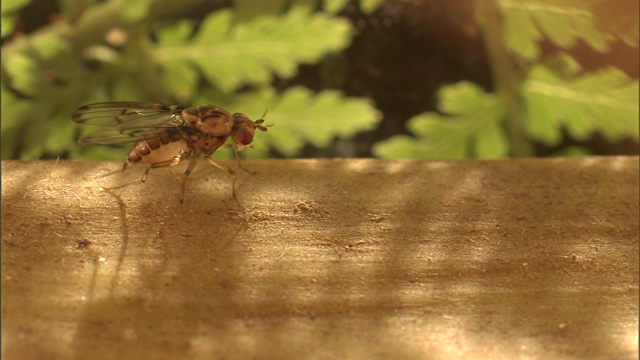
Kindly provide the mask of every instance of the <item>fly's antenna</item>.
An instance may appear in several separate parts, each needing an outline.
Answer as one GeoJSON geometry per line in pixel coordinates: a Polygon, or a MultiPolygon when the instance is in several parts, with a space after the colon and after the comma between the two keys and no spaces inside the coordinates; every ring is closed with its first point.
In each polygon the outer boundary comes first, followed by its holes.
{"type": "Polygon", "coordinates": [[[265,111],[262,116],[261,116],[259,120],[264,120],[264,118],[266,115],[268,111],[268,106],[267,108],[266,106],[265,111]]]}
{"type": "Polygon", "coordinates": [[[263,114],[259,119],[254,122],[257,128],[262,131],[265,132],[268,130],[267,128],[274,125],[261,125],[265,122],[264,118],[266,115],[268,111],[268,106],[265,110],[265,111],[263,114]]]}

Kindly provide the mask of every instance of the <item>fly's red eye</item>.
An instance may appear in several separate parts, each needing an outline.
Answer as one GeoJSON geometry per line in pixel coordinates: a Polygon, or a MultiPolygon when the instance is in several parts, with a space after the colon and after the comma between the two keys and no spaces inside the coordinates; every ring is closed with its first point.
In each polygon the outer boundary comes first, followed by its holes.
{"type": "Polygon", "coordinates": [[[245,128],[241,128],[237,133],[236,136],[236,140],[243,145],[248,145],[252,142],[253,138],[253,133],[245,128]]]}

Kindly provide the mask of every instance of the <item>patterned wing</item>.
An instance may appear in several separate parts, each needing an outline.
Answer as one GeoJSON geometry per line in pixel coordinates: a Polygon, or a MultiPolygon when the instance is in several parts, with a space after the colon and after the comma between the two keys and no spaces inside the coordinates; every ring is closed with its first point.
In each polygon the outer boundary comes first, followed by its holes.
{"type": "Polygon", "coordinates": [[[105,102],[91,104],[83,106],[74,111],[71,116],[74,122],[81,124],[101,126],[105,128],[92,132],[80,139],[79,143],[85,145],[114,145],[134,142],[160,132],[173,131],[180,131],[190,133],[199,131],[184,122],[181,114],[186,107],[175,105],[171,105],[135,102],[105,102]]]}

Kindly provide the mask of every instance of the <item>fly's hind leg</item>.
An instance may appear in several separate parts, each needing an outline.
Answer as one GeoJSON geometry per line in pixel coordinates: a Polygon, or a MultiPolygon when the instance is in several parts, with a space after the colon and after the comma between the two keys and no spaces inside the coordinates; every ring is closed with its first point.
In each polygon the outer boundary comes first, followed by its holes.
{"type": "MultiPolygon", "coordinates": [[[[150,164],[146,169],[141,179],[136,181],[129,182],[124,184],[113,187],[103,189],[109,190],[123,188],[131,185],[138,184],[146,182],[147,177],[149,172],[152,168],[156,168],[172,166],[179,164],[183,160],[179,157],[175,157],[175,158],[150,164]]],[[[124,165],[120,172],[124,172],[128,167],[131,164],[128,160],[124,165]]]]}
{"type": "Polygon", "coordinates": [[[128,167],[131,163],[128,161],[126,161],[121,169],[109,172],[105,174],[97,176],[95,179],[103,178],[118,173],[124,173],[128,167]]]}

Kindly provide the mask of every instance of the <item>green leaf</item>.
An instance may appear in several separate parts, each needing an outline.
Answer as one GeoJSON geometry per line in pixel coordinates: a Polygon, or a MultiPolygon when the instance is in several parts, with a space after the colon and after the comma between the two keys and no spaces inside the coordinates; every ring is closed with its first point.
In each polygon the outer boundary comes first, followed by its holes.
{"type": "Polygon", "coordinates": [[[488,121],[486,125],[479,128],[475,138],[476,140],[474,150],[477,157],[482,158],[498,158],[503,157],[509,152],[509,145],[506,136],[502,127],[502,123],[498,121],[488,121]]]}
{"type": "MultiPolygon", "coordinates": [[[[425,158],[425,154],[429,153],[431,149],[427,140],[423,139],[418,139],[405,135],[398,135],[374,145],[373,150],[374,154],[378,157],[388,159],[418,159],[425,158]]],[[[451,154],[452,158],[461,157],[465,154],[451,154]]]]}
{"type": "Polygon", "coordinates": [[[191,99],[197,88],[199,77],[197,72],[191,65],[184,63],[176,63],[174,66],[162,69],[162,74],[163,86],[169,93],[171,98],[176,100],[181,103],[191,99]]]}
{"type": "Polygon", "coordinates": [[[20,159],[32,159],[40,157],[45,150],[45,143],[51,132],[50,116],[53,112],[54,103],[52,99],[42,99],[37,102],[37,108],[32,109],[20,114],[18,118],[21,137],[20,141],[24,147],[20,154],[20,159]]]}
{"type": "Polygon", "coordinates": [[[180,20],[165,26],[159,30],[156,34],[158,41],[166,46],[179,46],[187,41],[192,34],[194,30],[194,25],[191,21],[187,20],[180,20]]]}
{"type": "Polygon", "coordinates": [[[4,38],[10,35],[13,31],[15,27],[15,20],[16,20],[14,16],[8,16],[2,15],[0,21],[0,38],[4,38]]]}
{"type": "Polygon", "coordinates": [[[19,146],[24,146],[19,135],[22,130],[28,123],[30,115],[32,115],[36,107],[34,102],[17,97],[12,92],[8,90],[5,83],[2,83],[0,96],[1,122],[0,120],[1,145],[2,159],[10,159],[15,157],[14,151],[19,146]]]}
{"type": "Polygon", "coordinates": [[[81,146],[76,144],[72,146],[70,153],[72,158],[80,158],[96,160],[122,160],[123,162],[126,160],[128,152],[131,149],[127,147],[117,147],[95,146],[81,146]]]}
{"type": "MultiPolygon", "coordinates": [[[[273,16],[285,12],[290,0],[271,0],[267,1],[261,0],[234,0],[234,7],[236,20],[241,21],[246,21],[258,16],[273,16]]],[[[295,0],[295,6],[304,6],[311,7],[316,0],[295,0]]]]}
{"type": "Polygon", "coordinates": [[[373,152],[378,156],[384,158],[460,158],[472,156],[487,158],[496,158],[506,156],[509,150],[507,139],[502,127],[505,114],[503,103],[494,95],[485,92],[475,84],[467,82],[462,82],[441,89],[439,93],[440,102],[438,108],[443,114],[430,112],[418,115],[409,120],[408,128],[418,138],[412,138],[405,136],[396,136],[386,141],[376,144],[373,152]]]}
{"type": "Polygon", "coordinates": [[[610,67],[598,71],[567,79],[561,77],[551,69],[543,65],[536,65],[532,69],[523,89],[524,98],[528,120],[525,124],[525,130],[531,137],[548,145],[556,145],[562,140],[562,130],[566,129],[569,135],[578,140],[584,140],[598,132],[611,141],[616,141],[626,136],[638,139],[639,135],[638,116],[639,98],[638,81],[631,79],[620,70],[610,67]]]}
{"type": "Polygon", "coordinates": [[[306,88],[298,86],[291,88],[280,94],[276,94],[273,89],[268,88],[243,94],[226,107],[233,112],[241,112],[254,119],[262,115],[268,107],[268,112],[265,118],[266,124],[273,125],[265,134],[256,134],[255,148],[247,152],[253,156],[260,156],[267,153],[268,148],[273,148],[285,156],[295,156],[307,142],[319,147],[325,147],[331,145],[336,138],[349,138],[359,132],[373,129],[380,119],[380,115],[368,100],[363,98],[344,97],[340,92],[328,90],[315,94],[306,88]]]}
{"type": "Polygon", "coordinates": [[[335,14],[336,14],[342,10],[349,2],[349,0],[324,0],[323,3],[324,10],[330,13],[335,14]]]}
{"type": "Polygon", "coordinates": [[[367,14],[369,14],[376,10],[379,7],[384,3],[384,0],[360,0],[360,7],[363,12],[367,14]]]}
{"type": "Polygon", "coordinates": [[[31,0],[4,0],[0,2],[1,10],[0,34],[0,38],[4,38],[10,35],[14,31],[16,20],[15,14],[21,9],[31,3],[31,0]]]}
{"type": "Polygon", "coordinates": [[[330,17],[321,13],[312,14],[302,8],[295,8],[280,16],[257,17],[250,21],[234,25],[232,11],[228,9],[215,12],[206,18],[196,36],[190,41],[186,41],[181,45],[161,43],[155,50],[155,57],[162,66],[169,68],[180,62],[194,64],[207,80],[225,92],[231,92],[245,84],[260,85],[268,84],[273,78],[274,74],[282,78],[288,78],[295,75],[299,64],[316,62],[329,52],[340,50],[347,46],[350,38],[349,25],[345,20],[330,17]]]}
{"type": "Polygon", "coordinates": [[[413,133],[421,135],[421,138],[416,141],[417,149],[422,150],[421,154],[416,151],[417,158],[463,158],[467,156],[468,150],[470,148],[469,131],[459,120],[455,119],[435,113],[427,113],[418,115],[409,120],[408,127],[413,133]]]}
{"type": "Polygon", "coordinates": [[[137,81],[136,77],[130,76],[122,76],[113,80],[111,85],[111,89],[113,96],[113,100],[118,101],[128,101],[132,99],[140,99],[142,94],[146,94],[142,86],[144,85],[137,81]]]}
{"type": "Polygon", "coordinates": [[[30,4],[32,0],[4,0],[0,2],[0,7],[2,15],[12,15],[22,8],[25,7],[30,4]]]}
{"type": "Polygon", "coordinates": [[[68,114],[59,114],[53,117],[47,124],[49,130],[44,141],[44,146],[47,152],[54,154],[60,154],[69,150],[73,147],[75,147],[74,142],[69,140],[75,140],[74,137],[77,129],[77,125],[71,121],[68,114]]]}
{"type": "Polygon", "coordinates": [[[471,115],[474,111],[488,103],[494,103],[493,96],[486,93],[477,85],[470,82],[463,81],[456,84],[444,87],[439,92],[439,99],[438,110],[447,114],[467,114],[471,115]]]}
{"type": "Polygon", "coordinates": [[[43,81],[43,75],[40,68],[33,58],[21,53],[17,53],[3,53],[2,60],[3,65],[6,75],[9,79],[3,79],[3,83],[5,81],[10,80],[13,87],[24,94],[31,95],[35,94],[40,88],[43,81]]]}
{"type": "MultiPolygon", "coordinates": [[[[349,0],[324,0],[323,3],[324,10],[332,14],[336,14],[343,10],[346,5],[349,4],[349,0]]],[[[383,4],[385,0],[359,0],[359,6],[362,11],[366,14],[370,14],[383,4]]]]}
{"type": "Polygon", "coordinates": [[[576,158],[579,157],[583,157],[593,155],[593,150],[580,146],[569,146],[551,155],[557,157],[572,157],[576,158]]]}
{"type": "Polygon", "coordinates": [[[92,61],[103,64],[115,65],[122,57],[121,52],[113,49],[112,47],[99,45],[95,45],[87,48],[82,52],[82,56],[87,62],[92,61]]]}
{"type": "Polygon", "coordinates": [[[592,8],[592,2],[581,0],[497,0],[503,13],[504,23],[503,37],[507,48],[526,59],[533,60],[539,57],[540,53],[537,43],[542,39],[543,35],[553,43],[562,48],[569,48],[575,45],[578,40],[583,40],[595,50],[603,52],[609,50],[608,43],[612,38],[609,34],[598,29],[596,17],[592,8]]]}
{"type": "Polygon", "coordinates": [[[132,22],[141,20],[148,16],[149,10],[154,0],[136,0],[134,1],[120,0],[120,5],[121,5],[124,18],[132,22]]]}
{"type": "Polygon", "coordinates": [[[71,47],[67,39],[65,39],[61,33],[52,31],[50,32],[43,32],[37,35],[31,37],[31,44],[33,48],[38,54],[39,61],[54,59],[64,53],[67,53],[71,51],[71,47]]]}

